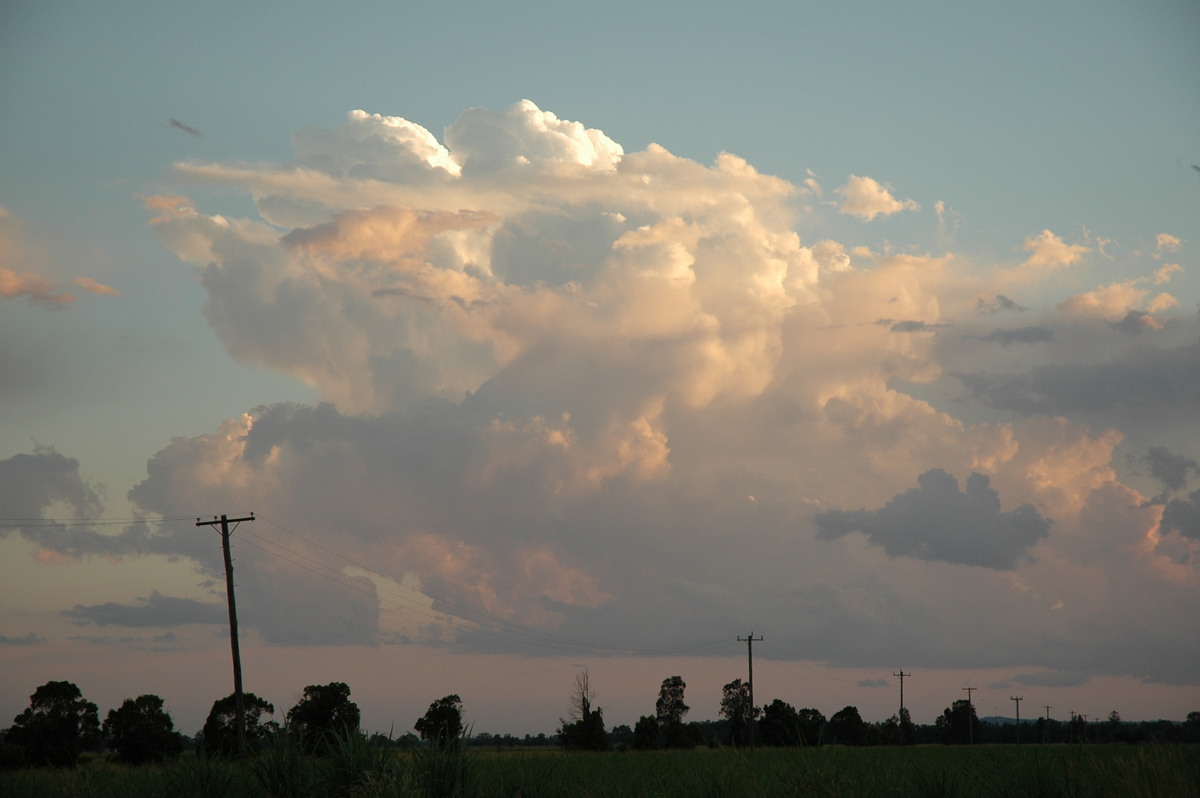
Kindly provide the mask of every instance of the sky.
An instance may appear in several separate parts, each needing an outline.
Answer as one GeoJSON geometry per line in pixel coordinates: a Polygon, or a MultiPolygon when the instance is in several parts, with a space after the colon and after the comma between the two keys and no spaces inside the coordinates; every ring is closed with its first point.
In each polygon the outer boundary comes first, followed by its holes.
{"type": "Polygon", "coordinates": [[[978,714],[1182,719],[1200,707],[1200,58],[1200,5],[1182,0],[983,4],[950,2],[675,3],[44,3],[16,0],[0,10],[0,665],[0,726],[48,679],[73,680],[105,712],[126,698],[154,692],[188,734],[232,685],[220,534],[196,520],[240,516],[232,541],[245,688],[274,702],[280,718],[309,684],[347,681],[368,729],[404,733],[434,699],[457,692],[476,732],[550,734],[567,713],[575,675],[586,668],[610,726],[651,713],[663,678],[683,675],[692,719],[716,718],[723,684],[745,676],[752,635],[756,698],[833,713],[850,704],[874,722],[897,712],[901,679],[914,722],[929,723],[971,686],[978,714]]]}

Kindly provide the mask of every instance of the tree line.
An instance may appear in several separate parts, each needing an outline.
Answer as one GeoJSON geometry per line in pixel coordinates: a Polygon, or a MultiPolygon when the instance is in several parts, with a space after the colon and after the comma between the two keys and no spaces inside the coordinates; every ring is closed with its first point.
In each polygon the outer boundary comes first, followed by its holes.
{"type": "MultiPolygon", "coordinates": [[[[990,743],[1071,743],[1200,742],[1200,712],[1189,712],[1186,721],[1123,722],[1114,710],[1106,720],[1089,722],[1081,715],[1065,723],[1043,718],[1020,724],[981,722],[969,700],[956,700],[930,725],[913,724],[906,709],[878,724],[864,721],[856,707],[846,706],[828,718],[815,708],[796,708],[778,698],[761,707],[751,705],[748,685],[738,678],[723,687],[719,721],[688,722],[684,680],[678,675],[663,679],[653,714],[642,715],[633,726],[619,725],[608,730],[587,670],[578,674],[568,702],[568,710],[555,735],[519,738],[481,734],[469,739],[465,726],[462,699],[455,693],[433,701],[412,726],[419,736],[373,734],[368,740],[381,746],[425,745],[445,749],[472,742],[489,746],[554,745],[576,751],[641,750],[722,745],[788,747],[990,743]]],[[[201,731],[194,739],[177,731],[161,697],[148,694],[126,699],[101,721],[98,709],[71,681],[49,681],[30,695],[30,703],[0,735],[0,767],[73,766],[85,752],[106,752],[114,760],[134,765],[170,759],[193,747],[211,756],[234,757],[244,748],[253,755],[275,735],[289,735],[305,752],[316,755],[351,735],[362,737],[360,711],[345,682],[306,686],[299,701],[285,713],[282,725],[274,720],[275,706],[253,693],[243,693],[244,735],[239,739],[235,694],[215,700],[201,731]]]]}

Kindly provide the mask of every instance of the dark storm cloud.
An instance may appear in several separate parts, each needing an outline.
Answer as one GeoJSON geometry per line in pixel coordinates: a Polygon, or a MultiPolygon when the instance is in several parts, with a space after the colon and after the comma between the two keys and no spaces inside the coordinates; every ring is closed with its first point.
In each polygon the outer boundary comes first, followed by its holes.
{"type": "Polygon", "coordinates": [[[987,315],[994,314],[1006,311],[1023,312],[1028,309],[1004,295],[998,295],[993,299],[986,302],[981,298],[976,299],[976,313],[980,315],[987,315]]]}
{"type": "Polygon", "coordinates": [[[891,555],[985,567],[1000,570],[1013,569],[1039,539],[1046,537],[1051,522],[1027,504],[1009,512],[1001,512],[998,492],[990,488],[988,476],[974,472],[967,480],[965,492],[960,492],[956,478],[941,469],[931,469],[918,478],[920,487],[900,493],[879,510],[827,511],[814,517],[820,539],[831,540],[853,532],[865,534],[871,543],[882,547],[891,555]]]}
{"type": "Polygon", "coordinates": [[[1165,506],[1159,528],[1161,533],[1166,534],[1174,532],[1182,536],[1200,540],[1200,490],[1192,492],[1186,499],[1180,498],[1173,499],[1165,506]]]}
{"type": "Polygon", "coordinates": [[[985,336],[969,336],[981,341],[999,343],[1003,348],[1015,343],[1031,343],[1052,342],[1056,340],[1054,330],[1045,326],[1028,326],[1019,328],[994,330],[985,336]]]}
{"type": "Polygon", "coordinates": [[[168,124],[169,127],[180,130],[194,137],[202,137],[203,135],[199,130],[174,118],[170,118],[168,124]]]}
{"type": "Polygon", "coordinates": [[[1186,487],[1189,473],[1200,474],[1200,468],[1196,460],[1180,455],[1173,454],[1167,447],[1151,446],[1145,456],[1130,455],[1130,465],[1143,464],[1149,467],[1151,475],[1161,482],[1168,491],[1180,490],[1186,487]]]}
{"type": "Polygon", "coordinates": [[[61,611],[64,616],[81,625],[94,624],[99,626],[148,627],[167,627],[194,624],[218,624],[227,622],[227,608],[221,604],[168,596],[153,591],[148,597],[140,599],[134,604],[122,604],[111,602],[91,606],[77,605],[72,609],[61,611]]]}
{"type": "Polygon", "coordinates": [[[1127,411],[1139,414],[1175,415],[1182,413],[1191,416],[1200,405],[1200,343],[1173,348],[1145,345],[1127,349],[1107,362],[1090,364],[1062,363],[1040,366],[1024,374],[953,373],[974,395],[995,408],[1023,413],[1066,415],[1073,412],[1104,413],[1127,411]]]}

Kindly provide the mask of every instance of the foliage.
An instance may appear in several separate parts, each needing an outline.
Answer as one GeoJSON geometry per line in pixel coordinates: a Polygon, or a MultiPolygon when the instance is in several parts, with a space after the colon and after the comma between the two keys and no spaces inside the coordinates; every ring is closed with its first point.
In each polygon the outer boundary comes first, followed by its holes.
{"type": "Polygon", "coordinates": [[[828,722],[827,730],[831,742],[839,744],[856,746],[865,745],[868,741],[868,726],[863,720],[857,708],[853,706],[846,706],[831,717],[828,722]]]}
{"type": "Polygon", "coordinates": [[[723,694],[720,706],[720,716],[726,720],[728,727],[728,742],[733,745],[749,744],[753,725],[761,711],[756,707],[752,706],[749,685],[739,678],[723,686],[723,694]]]}
{"type": "Polygon", "coordinates": [[[775,699],[772,703],[763,709],[763,720],[759,723],[760,737],[762,744],[769,746],[784,747],[797,746],[801,744],[801,737],[799,716],[795,708],[789,704],[779,699],[775,699]]]}
{"type": "MultiPolygon", "coordinates": [[[[211,755],[231,756],[238,753],[238,742],[236,724],[236,693],[215,701],[202,728],[204,750],[211,755]]],[[[254,693],[243,693],[243,711],[245,722],[245,736],[247,752],[255,752],[261,745],[272,728],[261,721],[264,714],[273,715],[275,711],[274,705],[254,693]]]]}
{"type": "Polygon", "coordinates": [[[660,730],[657,718],[653,716],[641,716],[635,724],[634,729],[632,747],[636,750],[651,750],[659,747],[660,730]]]}
{"type": "Polygon", "coordinates": [[[457,742],[463,733],[462,702],[458,694],[451,694],[431,703],[426,713],[414,723],[413,727],[420,735],[422,740],[431,740],[437,748],[445,748],[457,742]]]}
{"type": "Polygon", "coordinates": [[[310,752],[318,750],[326,744],[326,738],[331,735],[339,735],[358,730],[361,715],[358,706],[349,699],[351,690],[347,684],[340,682],[332,682],[326,685],[310,685],[305,687],[301,700],[289,710],[286,717],[288,725],[299,734],[304,747],[310,752]]]}
{"type": "Polygon", "coordinates": [[[136,765],[167,759],[178,755],[183,749],[182,735],[176,731],[170,715],[163,709],[164,703],[162,697],[146,694],[133,699],[125,699],[120,707],[109,711],[102,728],[103,734],[118,761],[136,765]]]}
{"type": "Polygon", "coordinates": [[[576,681],[570,699],[570,708],[567,720],[560,720],[559,736],[564,749],[571,750],[605,751],[611,747],[605,729],[601,707],[592,708],[597,693],[591,688],[588,671],[584,671],[576,675],[576,681]]]}
{"type": "Polygon", "coordinates": [[[64,767],[74,766],[83,751],[94,749],[100,743],[101,731],[97,706],[83,698],[81,691],[75,684],[65,681],[49,681],[37,689],[30,699],[30,706],[14,718],[14,725],[7,731],[6,742],[23,748],[26,760],[31,764],[64,767]]]}
{"type": "Polygon", "coordinates": [[[944,710],[943,714],[934,722],[940,732],[942,742],[948,744],[967,744],[981,739],[981,725],[971,702],[965,699],[958,699],[953,702],[952,706],[944,710]]]}
{"type": "Polygon", "coordinates": [[[656,702],[656,717],[665,747],[687,747],[692,743],[683,722],[683,717],[690,709],[684,701],[684,692],[687,684],[678,675],[669,677],[662,682],[659,696],[656,702]]]}

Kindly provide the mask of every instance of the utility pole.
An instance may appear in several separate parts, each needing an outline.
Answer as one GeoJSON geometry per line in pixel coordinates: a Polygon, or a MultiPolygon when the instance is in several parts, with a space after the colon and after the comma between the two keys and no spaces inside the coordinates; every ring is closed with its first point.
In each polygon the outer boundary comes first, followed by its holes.
{"type": "Polygon", "coordinates": [[[236,721],[239,756],[244,756],[246,752],[245,728],[246,730],[241,666],[234,589],[232,561],[230,543],[231,531],[228,524],[255,520],[253,512],[247,517],[230,519],[225,514],[211,521],[201,521],[198,517],[195,526],[213,526],[220,525],[225,572],[233,665],[236,721]]]}
{"type": "Polygon", "coordinates": [[[1020,722],[1019,705],[1023,697],[1019,696],[1014,697],[1009,698],[1014,701],[1016,709],[1016,741],[1018,745],[1020,742],[1020,722]]]}
{"type": "Polygon", "coordinates": [[[748,648],[748,686],[750,707],[749,716],[749,733],[750,749],[754,751],[754,745],[755,707],[753,685],[753,672],[752,645],[755,640],[762,641],[762,636],[755,638],[752,631],[746,638],[737,637],[737,640],[747,642],[748,648]]]}
{"type": "Polygon", "coordinates": [[[899,719],[903,721],[905,707],[904,696],[904,678],[912,675],[906,673],[901,670],[900,672],[891,674],[894,676],[899,677],[900,681],[900,710],[899,719]]]}
{"type": "Polygon", "coordinates": [[[1045,721],[1043,725],[1043,738],[1042,743],[1045,744],[1048,738],[1048,730],[1049,726],[1051,705],[1044,705],[1045,713],[1045,721]]]}
{"type": "Polygon", "coordinates": [[[968,706],[967,721],[969,736],[969,745],[973,745],[973,718],[974,714],[973,709],[973,705],[971,701],[971,693],[979,688],[975,687],[965,687],[961,689],[968,693],[968,706]]]}

